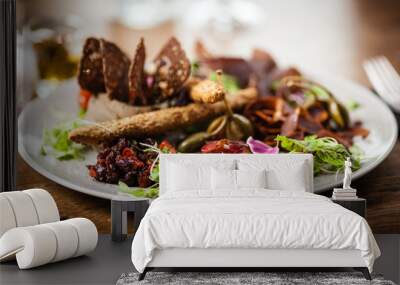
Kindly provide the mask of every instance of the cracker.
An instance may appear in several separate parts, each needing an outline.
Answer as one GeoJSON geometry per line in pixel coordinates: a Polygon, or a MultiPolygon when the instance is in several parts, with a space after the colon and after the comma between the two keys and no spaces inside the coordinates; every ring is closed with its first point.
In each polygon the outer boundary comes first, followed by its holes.
{"type": "Polygon", "coordinates": [[[105,92],[105,88],[103,70],[103,66],[102,55],[100,49],[100,41],[95,38],[88,38],[85,42],[83,49],[83,54],[80,61],[78,75],[78,82],[81,88],[95,94],[105,92]]]}
{"type": "Polygon", "coordinates": [[[161,93],[162,97],[166,98],[171,96],[181,88],[189,76],[190,74],[190,62],[180,44],[176,38],[172,37],[165,45],[162,49],[159,54],[155,59],[154,62],[156,66],[155,81],[155,88],[159,89],[161,93]]]}
{"type": "Polygon", "coordinates": [[[100,47],[102,55],[103,63],[103,69],[105,88],[107,92],[111,99],[115,99],[120,101],[127,102],[129,93],[128,90],[128,73],[130,64],[130,60],[126,54],[116,45],[101,38],[100,43],[100,47]]]}
{"type": "Polygon", "coordinates": [[[145,47],[143,38],[142,37],[137,47],[135,55],[132,63],[129,70],[129,103],[133,105],[146,105],[149,103],[146,94],[146,80],[144,68],[146,55],[145,51],[145,47]]]}

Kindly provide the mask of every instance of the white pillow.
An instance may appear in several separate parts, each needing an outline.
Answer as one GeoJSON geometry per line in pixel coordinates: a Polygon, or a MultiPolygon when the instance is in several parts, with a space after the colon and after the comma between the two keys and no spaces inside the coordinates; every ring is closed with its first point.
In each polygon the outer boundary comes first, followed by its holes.
{"type": "Polygon", "coordinates": [[[170,162],[168,165],[167,174],[168,172],[167,185],[167,191],[182,191],[194,189],[211,189],[211,167],[207,167],[191,166],[182,165],[170,162]]]}
{"type": "Polygon", "coordinates": [[[267,188],[267,183],[266,170],[235,170],[217,169],[213,168],[211,172],[212,190],[226,190],[230,191],[237,190],[244,188],[248,189],[251,188],[267,188]]]}
{"type": "Polygon", "coordinates": [[[212,180],[212,184],[211,189],[216,190],[221,189],[230,191],[235,190],[237,189],[236,176],[236,170],[222,169],[220,169],[212,168],[212,177],[211,182],[212,180]]]}
{"type": "Polygon", "coordinates": [[[267,188],[267,172],[264,168],[263,170],[253,170],[255,171],[247,170],[236,170],[236,177],[237,187],[238,189],[245,188],[267,188]]]}
{"type": "Polygon", "coordinates": [[[190,160],[187,157],[186,159],[171,161],[165,160],[166,178],[166,192],[173,191],[200,190],[211,190],[211,168],[220,169],[235,169],[236,161],[232,160],[226,160],[222,159],[210,162],[208,161],[199,162],[194,159],[190,160]]]}
{"type": "Polygon", "coordinates": [[[266,163],[265,161],[255,159],[250,161],[242,161],[238,160],[238,170],[253,170],[266,169],[267,183],[267,188],[273,190],[301,191],[306,192],[309,186],[309,175],[305,161],[300,161],[292,160],[288,159],[287,161],[275,161],[270,163],[266,163]]]}

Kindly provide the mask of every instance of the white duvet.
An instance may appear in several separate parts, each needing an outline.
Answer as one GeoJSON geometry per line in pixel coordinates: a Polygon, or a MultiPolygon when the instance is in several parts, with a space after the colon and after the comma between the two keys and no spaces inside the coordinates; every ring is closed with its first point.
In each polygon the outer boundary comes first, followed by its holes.
{"type": "Polygon", "coordinates": [[[168,193],[153,201],[148,211],[140,224],[133,241],[132,248],[132,261],[136,269],[141,273],[152,258],[155,249],[176,248],[236,248],[335,249],[359,249],[367,267],[372,271],[374,260],[381,254],[367,222],[360,216],[332,202],[327,198],[322,196],[304,192],[261,190],[254,189],[246,191],[242,190],[228,193],[220,193],[218,197],[204,193],[200,195],[195,191],[187,191],[176,193],[168,193]]]}

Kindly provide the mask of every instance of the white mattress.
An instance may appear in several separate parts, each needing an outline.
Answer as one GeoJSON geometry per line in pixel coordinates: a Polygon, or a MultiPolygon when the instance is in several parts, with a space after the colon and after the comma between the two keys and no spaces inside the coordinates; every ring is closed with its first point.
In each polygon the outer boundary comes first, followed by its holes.
{"type": "Polygon", "coordinates": [[[205,249],[209,248],[282,249],[308,249],[359,250],[366,266],[372,271],[374,260],[381,254],[366,220],[354,213],[332,202],[328,198],[310,193],[259,189],[249,189],[249,191],[238,191],[218,197],[208,196],[199,196],[197,191],[172,192],[164,195],[153,202],[137,230],[132,246],[132,262],[138,271],[142,272],[152,259],[156,250],[175,248],[192,248],[205,249]]]}

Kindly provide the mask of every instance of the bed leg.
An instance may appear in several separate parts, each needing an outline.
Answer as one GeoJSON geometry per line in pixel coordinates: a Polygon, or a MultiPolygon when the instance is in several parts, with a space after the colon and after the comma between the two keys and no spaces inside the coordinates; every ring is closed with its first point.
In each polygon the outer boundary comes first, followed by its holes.
{"type": "Polygon", "coordinates": [[[360,271],[362,272],[366,280],[372,280],[371,276],[367,267],[358,267],[353,269],[356,269],[354,270],[360,271]]]}
{"type": "Polygon", "coordinates": [[[372,280],[370,273],[368,269],[369,268],[364,267],[362,270],[362,272],[366,280],[372,280]]]}
{"type": "Polygon", "coordinates": [[[142,281],[145,277],[148,270],[146,267],[143,272],[139,274],[138,281],[142,281]]]}

